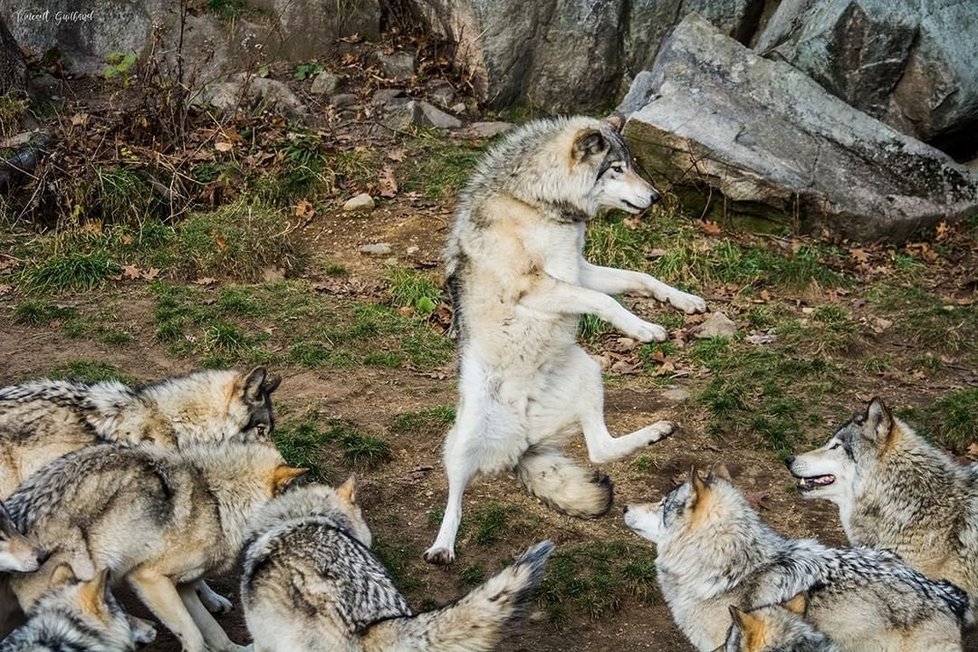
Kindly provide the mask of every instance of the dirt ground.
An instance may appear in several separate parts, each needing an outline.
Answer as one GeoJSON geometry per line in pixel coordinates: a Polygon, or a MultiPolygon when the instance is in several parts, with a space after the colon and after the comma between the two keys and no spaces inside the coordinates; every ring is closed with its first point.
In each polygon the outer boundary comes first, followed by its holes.
{"type": "MultiPolygon", "coordinates": [[[[816,537],[832,545],[844,542],[834,509],[825,504],[799,500],[779,459],[756,438],[725,440],[705,433],[702,408],[690,400],[679,402],[662,397],[665,391],[686,387],[694,396],[704,380],[678,378],[666,384],[642,374],[614,377],[606,387],[606,415],[611,431],[620,434],[661,418],[676,420],[681,430],[643,454],[651,461],[639,470],[628,460],[606,466],[616,485],[616,503],[609,515],[590,522],[557,515],[522,492],[512,476],[477,480],[465,496],[468,511],[493,501],[515,506],[524,526],[507,532],[492,546],[481,546],[462,536],[455,565],[447,569],[426,565],[417,559],[433,538],[438,524],[426,515],[441,509],[446,492],[439,454],[443,431],[439,429],[404,439],[388,431],[388,425],[397,414],[455,403],[454,373],[448,366],[439,377],[405,370],[369,368],[307,370],[288,365],[274,369],[285,377],[275,401],[283,419],[312,410],[326,418],[343,420],[365,431],[385,435],[393,448],[393,461],[361,476],[364,509],[378,540],[411,556],[408,562],[416,583],[410,593],[415,606],[447,602],[465,591],[457,585],[458,568],[476,563],[495,570],[514,554],[544,536],[553,539],[559,547],[591,541],[623,540],[645,545],[624,527],[620,506],[629,501],[657,499],[690,464],[706,466],[720,460],[728,464],[738,484],[749,492],[765,492],[764,519],[787,536],[816,537]]],[[[125,348],[66,337],[56,329],[25,327],[14,322],[7,304],[0,318],[0,380],[21,379],[78,358],[103,361],[138,379],[153,379],[193,369],[194,359],[175,359],[151,338],[151,305],[142,286],[133,284],[116,287],[131,308],[126,317],[136,338],[125,348]]],[[[595,619],[579,613],[557,626],[538,610],[503,649],[508,650],[665,650],[681,652],[691,649],[674,625],[660,596],[644,601],[624,593],[620,610],[595,619]]],[[[354,245],[365,240],[392,242],[399,251],[414,243],[434,257],[447,228],[446,211],[407,215],[397,211],[378,211],[367,218],[327,217],[308,228],[307,240],[352,270],[356,278],[381,278],[383,263],[360,255],[354,245]]],[[[248,640],[239,608],[220,619],[236,641],[248,640]]],[[[836,397],[837,404],[845,409],[868,397],[858,385],[836,397]]],[[[147,649],[161,652],[180,649],[167,631],[161,629],[159,641],[147,649]]],[[[818,427],[805,426],[813,445],[829,434],[831,422],[818,427]]],[[[215,586],[229,596],[236,594],[234,578],[222,578],[215,586]]],[[[580,440],[572,446],[575,457],[587,459],[580,440]]],[[[708,296],[714,310],[721,307],[712,296],[708,296]]],[[[662,307],[650,307],[657,314],[666,314],[662,307]]],[[[68,299],[84,303],[92,297],[68,299]]]]}

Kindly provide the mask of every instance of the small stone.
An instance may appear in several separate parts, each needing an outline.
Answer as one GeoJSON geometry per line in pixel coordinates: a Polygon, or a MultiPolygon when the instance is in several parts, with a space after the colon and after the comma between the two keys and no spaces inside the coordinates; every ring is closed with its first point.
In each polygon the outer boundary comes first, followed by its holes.
{"type": "Polygon", "coordinates": [[[475,122],[465,129],[464,136],[469,138],[480,139],[488,139],[511,130],[515,125],[507,122],[497,121],[489,121],[487,122],[475,122]]]}
{"type": "Polygon", "coordinates": [[[357,104],[357,99],[356,95],[348,93],[342,93],[331,96],[329,100],[332,105],[338,108],[343,108],[352,106],[357,104]]]}
{"type": "Polygon", "coordinates": [[[463,114],[466,112],[467,108],[464,102],[459,102],[455,104],[449,109],[455,114],[463,114]]]}
{"type": "Polygon", "coordinates": [[[367,193],[363,193],[349,199],[343,206],[343,210],[347,212],[366,211],[372,211],[375,207],[375,203],[373,198],[367,193]]]}
{"type": "Polygon", "coordinates": [[[414,53],[407,51],[399,51],[390,54],[380,53],[376,55],[380,67],[386,78],[396,81],[409,81],[415,74],[416,57],[414,53]]]}
{"type": "Polygon", "coordinates": [[[342,80],[340,76],[325,71],[318,74],[314,79],[311,88],[311,93],[318,95],[326,95],[331,94],[337,90],[342,80]]]}
{"type": "Polygon", "coordinates": [[[675,402],[684,402],[690,398],[690,392],[682,387],[676,386],[671,386],[662,392],[661,395],[664,399],[675,402]]]}
{"type": "Polygon", "coordinates": [[[714,312],[698,328],[695,333],[696,339],[724,338],[728,338],[734,335],[738,330],[736,323],[731,320],[722,312],[714,312]]]}
{"type": "Polygon", "coordinates": [[[764,332],[752,333],[745,338],[745,341],[750,344],[759,346],[773,344],[777,339],[777,335],[770,331],[768,332],[764,332]]]}
{"type": "Polygon", "coordinates": [[[386,243],[375,243],[371,244],[363,245],[359,247],[359,252],[366,255],[385,256],[392,253],[392,248],[390,244],[386,243]]]}
{"type": "Polygon", "coordinates": [[[426,102],[418,102],[425,120],[433,127],[445,129],[457,129],[462,127],[463,123],[455,117],[426,102]]]}
{"type": "Polygon", "coordinates": [[[417,246],[411,246],[406,249],[406,255],[409,256],[414,256],[418,254],[420,250],[421,249],[417,246]]]}
{"type": "Polygon", "coordinates": [[[402,104],[392,105],[388,105],[380,122],[392,130],[405,130],[413,126],[419,126],[425,123],[422,112],[418,102],[412,100],[402,104]]]}
{"type": "Polygon", "coordinates": [[[395,100],[402,99],[406,102],[404,89],[394,88],[386,88],[384,89],[380,89],[375,92],[371,100],[371,104],[374,106],[382,106],[394,103],[395,100]]]}
{"type": "Polygon", "coordinates": [[[455,93],[450,84],[446,82],[439,82],[428,89],[427,94],[428,98],[436,105],[440,107],[450,107],[455,99],[455,93]]]}

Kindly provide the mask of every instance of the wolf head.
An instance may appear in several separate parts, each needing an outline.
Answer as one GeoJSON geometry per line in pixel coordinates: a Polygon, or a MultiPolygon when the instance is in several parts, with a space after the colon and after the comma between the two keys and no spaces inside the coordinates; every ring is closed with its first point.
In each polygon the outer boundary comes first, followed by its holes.
{"type": "Polygon", "coordinates": [[[804,619],[808,604],[808,595],[803,592],[780,605],[765,606],[745,612],[732,604],[730,610],[732,621],[722,652],[840,652],[838,648],[823,634],[817,630],[804,619]]]}
{"type": "Polygon", "coordinates": [[[352,474],[344,483],[335,488],[319,484],[310,484],[290,489],[265,506],[249,523],[249,540],[285,521],[310,517],[323,517],[368,547],[372,545],[372,535],[363,516],[358,500],[357,479],[352,474]]]}
{"type": "Polygon", "coordinates": [[[241,431],[253,434],[260,438],[268,438],[274,430],[274,417],[271,400],[271,395],[278,387],[281,382],[281,377],[277,375],[269,375],[264,367],[257,367],[241,378],[238,396],[242,417],[247,416],[241,431]]]}
{"type": "MultiPolygon", "coordinates": [[[[109,589],[108,571],[104,570],[93,579],[86,581],[79,580],[68,564],[63,563],[54,570],[51,580],[52,590],[36,605],[31,618],[43,619],[48,613],[54,624],[67,613],[71,615],[70,621],[65,622],[78,630],[74,636],[85,636],[85,649],[98,650],[136,650],[136,644],[151,641],[155,636],[155,631],[143,621],[138,629],[134,629],[133,622],[116,601],[109,589]]],[[[68,628],[58,628],[64,631],[68,628]]]]}
{"type": "Polygon", "coordinates": [[[573,143],[570,155],[570,172],[582,189],[586,188],[581,208],[588,216],[593,216],[603,209],[619,209],[634,214],[639,214],[661,198],[660,193],[637,172],[636,165],[619,132],[621,122],[609,120],[583,124],[573,134],[573,143]]]}
{"type": "Polygon", "coordinates": [[[855,413],[851,420],[839,427],[826,444],[820,448],[804,454],[787,458],[785,462],[790,472],[798,481],[799,491],[804,498],[820,498],[829,500],[841,506],[846,505],[857,492],[860,481],[873,475],[893,445],[907,430],[905,424],[894,418],[889,410],[879,398],[874,398],[863,411],[855,413]]]}
{"type": "Polygon", "coordinates": [[[0,502],[0,572],[34,572],[49,558],[50,553],[43,550],[30,539],[20,532],[4,505],[0,502]]]}
{"type": "Polygon", "coordinates": [[[462,194],[463,203],[502,190],[519,200],[534,205],[543,205],[558,209],[562,220],[581,221],[594,216],[602,209],[620,209],[634,214],[641,213],[661,197],[660,193],[638,173],[636,164],[622,138],[620,120],[574,117],[549,120],[536,120],[514,130],[492,148],[482,160],[477,171],[462,194]]]}
{"type": "Polygon", "coordinates": [[[631,504],[625,507],[625,522],[634,532],[657,544],[660,558],[669,556],[670,551],[682,554],[701,544],[705,546],[694,555],[699,556],[712,547],[721,535],[731,530],[738,532],[749,530],[752,523],[758,520],[744,497],[732,484],[726,468],[721,465],[714,468],[704,480],[695,468],[690,470],[688,480],[670,492],[656,504],[631,504]]]}

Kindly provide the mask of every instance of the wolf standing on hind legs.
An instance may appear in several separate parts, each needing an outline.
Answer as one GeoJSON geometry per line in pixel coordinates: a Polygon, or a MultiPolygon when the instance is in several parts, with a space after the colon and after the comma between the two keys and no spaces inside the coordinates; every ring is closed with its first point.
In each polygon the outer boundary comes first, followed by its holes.
{"type": "Polygon", "coordinates": [[[585,223],[602,209],[614,208],[638,215],[661,197],[639,174],[615,124],[595,119],[581,117],[533,122],[512,133],[488,153],[463,192],[445,253],[447,284],[455,309],[455,326],[459,333],[459,401],[456,420],[445,440],[444,459],[449,488],[446,510],[436,541],[424,556],[429,563],[452,563],[464,489],[475,474],[514,470],[529,492],[556,509],[579,517],[595,517],[607,512],[613,496],[609,478],[578,467],[560,451],[568,438],[583,431],[591,462],[602,463],[620,459],[672,433],[673,424],[663,420],[616,439],[610,435],[604,421],[601,371],[577,343],[578,321],[582,314],[594,314],[640,342],[667,340],[666,329],[635,316],[611,296],[617,294],[636,294],[667,302],[688,313],[705,312],[705,302],[642,273],[592,265],[583,258],[585,223]]]}

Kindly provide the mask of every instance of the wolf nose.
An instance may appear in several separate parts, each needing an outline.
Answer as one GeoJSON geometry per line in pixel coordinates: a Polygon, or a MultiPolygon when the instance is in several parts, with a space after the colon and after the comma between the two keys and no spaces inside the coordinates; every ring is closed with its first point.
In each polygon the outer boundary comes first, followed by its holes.
{"type": "Polygon", "coordinates": [[[53,551],[42,551],[37,555],[37,560],[38,566],[43,566],[46,561],[51,557],[53,551]]]}
{"type": "Polygon", "coordinates": [[[629,505],[625,504],[623,508],[623,513],[627,514],[629,510],[629,505]]]}
{"type": "Polygon", "coordinates": [[[662,197],[661,193],[654,189],[652,189],[650,195],[650,204],[653,204],[659,201],[662,197]]]}
{"type": "Polygon", "coordinates": [[[795,456],[788,456],[784,461],[786,466],[790,468],[795,460],[795,456]]]}

